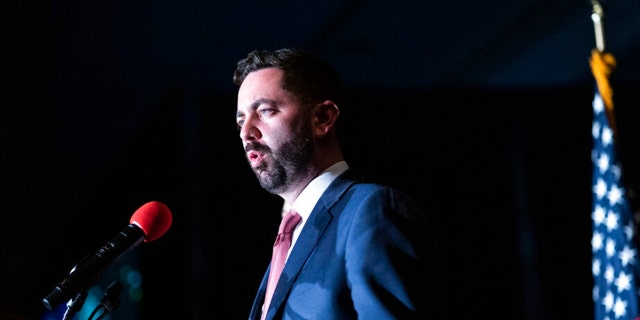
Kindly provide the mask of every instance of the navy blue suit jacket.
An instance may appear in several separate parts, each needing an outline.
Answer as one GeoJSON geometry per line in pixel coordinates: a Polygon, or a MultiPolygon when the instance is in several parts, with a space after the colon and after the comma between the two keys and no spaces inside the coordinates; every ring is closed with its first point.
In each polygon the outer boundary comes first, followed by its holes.
{"type": "MultiPolygon", "coordinates": [[[[423,212],[414,201],[401,192],[382,185],[362,182],[353,177],[353,170],[349,170],[334,180],[318,201],[310,215],[287,261],[276,289],[266,319],[366,319],[437,319],[441,306],[437,299],[440,294],[437,271],[432,236],[423,212]]],[[[267,269],[260,285],[248,319],[260,319],[269,270],[267,269]]]]}

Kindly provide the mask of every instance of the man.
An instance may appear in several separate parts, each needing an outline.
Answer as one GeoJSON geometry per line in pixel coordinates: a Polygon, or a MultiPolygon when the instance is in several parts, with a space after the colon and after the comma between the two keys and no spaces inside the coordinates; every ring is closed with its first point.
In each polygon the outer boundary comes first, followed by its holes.
{"type": "Polygon", "coordinates": [[[261,186],[284,200],[284,213],[293,210],[302,218],[294,230],[288,258],[280,276],[271,275],[268,268],[260,285],[249,316],[253,319],[436,319],[441,305],[436,299],[440,293],[432,237],[423,213],[413,200],[399,191],[387,186],[362,181],[344,159],[337,130],[343,89],[337,72],[325,61],[303,50],[286,48],[275,51],[257,50],[238,62],[233,81],[239,86],[236,119],[246,156],[261,186]],[[278,284],[272,294],[266,291],[270,281],[278,284]]]}

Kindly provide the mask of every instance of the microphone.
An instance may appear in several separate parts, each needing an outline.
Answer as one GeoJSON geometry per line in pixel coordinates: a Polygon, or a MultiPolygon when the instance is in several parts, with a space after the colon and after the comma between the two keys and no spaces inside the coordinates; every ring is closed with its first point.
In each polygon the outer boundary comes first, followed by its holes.
{"type": "Polygon", "coordinates": [[[172,215],[167,206],[157,201],[152,201],[143,205],[135,211],[130,220],[130,224],[117,234],[108,242],[92,254],[87,255],[71,269],[70,273],[60,281],[50,293],[43,299],[43,303],[47,309],[51,310],[64,301],[69,300],[77,294],[92,287],[113,262],[142,243],[155,240],[162,236],[169,228],[172,222],[172,215]]]}

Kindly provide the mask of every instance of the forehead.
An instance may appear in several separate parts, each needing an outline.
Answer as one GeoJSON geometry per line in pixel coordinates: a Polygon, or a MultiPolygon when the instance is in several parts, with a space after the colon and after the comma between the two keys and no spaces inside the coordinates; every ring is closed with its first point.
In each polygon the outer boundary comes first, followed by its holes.
{"type": "Polygon", "coordinates": [[[281,69],[275,68],[265,68],[253,72],[247,75],[240,87],[238,92],[237,103],[237,115],[248,113],[257,108],[261,105],[266,104],[282,106],[288,105],[296,101],[295,97],[289,91],[285,90],[281,87],[281,81],[284,73],[281,69]]]}
{"type": "Polygon", "coordinates": [[[264,94],[274,94],[283,91],[280,85],[283,74],[283,70],[276,68],[265,68],[249,73],[239,88],[238,97],[258,99],[256,98],[264,98],[264,94]]]}

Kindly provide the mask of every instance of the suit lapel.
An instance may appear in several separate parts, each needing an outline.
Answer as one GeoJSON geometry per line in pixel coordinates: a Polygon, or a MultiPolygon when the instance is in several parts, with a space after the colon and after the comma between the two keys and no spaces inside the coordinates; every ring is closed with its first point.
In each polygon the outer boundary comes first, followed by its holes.
{"type": "MultiPolygon", "coordinates": [[[[335,218],[333,214],[330,210],[341,197],[341,196],[355,182],[349,174],[350,170],[347,171],[335,179],[323,194],[312,211],[291,253],[284,268],[271,302],[271,310],[278,310],[285,298],[289,293],[294,282],[302,267],[309,257],[314,248],[316,247],[327,227],[335,218]]],[[[269,314],[267,318],[273,316],[269,314]]]]}

